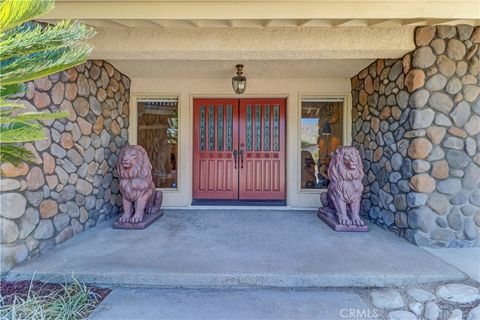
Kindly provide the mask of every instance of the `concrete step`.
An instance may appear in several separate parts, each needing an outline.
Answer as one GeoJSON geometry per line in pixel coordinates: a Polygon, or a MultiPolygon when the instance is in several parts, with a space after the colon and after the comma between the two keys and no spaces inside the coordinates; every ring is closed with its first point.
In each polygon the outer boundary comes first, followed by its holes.
{"type": "MultiPolygon", "coordinates": [[[[419,278],[404,276],[388,277],[382,276],[350,274],[342,275],[284,275],[225,274],[221,275],[215,274],[133,274],[121,273],[111,274],[88,274],[62,273],[58,274],[48,273],[36,273],[34,279],[53,282],[63,282],[73,276],[78,280],[83,282],[108,286],[112,285],[129,287],[134,286],[157,288],[241,288],[249,287],[262,288],[303,288],[348,287],[375,287],[411,285],[417,283],[432,283],[442,281],[452,281],[463,280],[465,277],[447,278],[440,276],[423,277],[419,278]]],[[[32,275],[16,274],[8,277],[9,280],[30,280],[32,275]]]]}
{"type": "MultiPolygon", "coordinates": [[[[393,286],[397,287],[416,284],[450,281],[461,281],[466,278],[462,273],[448,275],[444,274],[417,275],[413,274],[387,274],[357,273],[353,271],[349,273],[286,274],[260,274],[238,273],[225,274],[207,273],[140,273],[136,272],[128,273],[115,272],[111,273],[78,273],[73,272],[34,272],[35,280],[54,282],[61,282],[68,281],[74,277],[81,282],[109,286],[164,288],[245,288],[249,287],[258,288],[319,288],[342,287],[386,287],[393,286]]],[[[14,272],[8,275],[6,280],[30,280],[33,273],[14,272]]]]}
{"type": "Polygon", "coordinates": [[[368,306],[363,300],[360,295],[352,291],[284,290],[260,290],[256,289],[248,290],[202,290],[119,288],[114,288],[104,301],[100,304],[89,319],[115,320],[124,319],[190,319],[195,320],[206,319],[210,320],[219,319],[312,319],[331,320],[348,318],[353,314],[355,319],[367,319],[378,315],[378,310],[368,306]]]}
{"type": "Polygon", "coordinates": [[[460,281],[466,277],[463,273],[392,233],[370,224],[370,231],[365,233],[341,233],[333,231],[317,218],[315,211],[291,211],[261,210],[257,211],[227,210],[166,210],[165,215],[145,230],[117,230],[111,228],[113,220],[90,230],[59,246],[55,250],[14,269],[8,274],[7,279],[30,279],[34,273],[36,279],[62,281],[73,274],[81,281],[116,286],[181,287],[194,288],[203,287],[230,288],[235,287],[276,288],[301,288],[395,286],[443,281],[460,281]]]}

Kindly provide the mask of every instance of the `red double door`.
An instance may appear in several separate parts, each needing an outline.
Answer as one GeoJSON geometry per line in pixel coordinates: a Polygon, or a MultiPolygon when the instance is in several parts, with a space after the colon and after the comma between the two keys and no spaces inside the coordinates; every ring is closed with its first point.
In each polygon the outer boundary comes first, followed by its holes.
{"type": "Polygon", "coordinates": [[[193,147],[194,167],[193,199],[265,200],[285,200],[285,99],[265,99],[194,99],[194,143],[193,147]]]}

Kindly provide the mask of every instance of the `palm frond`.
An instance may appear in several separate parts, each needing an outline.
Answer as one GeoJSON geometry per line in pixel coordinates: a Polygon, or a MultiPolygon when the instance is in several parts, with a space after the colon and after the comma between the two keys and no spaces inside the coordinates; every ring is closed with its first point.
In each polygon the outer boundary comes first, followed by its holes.
{"type": "Polygon", "coordinates": [[[18,57],[0,62],[0,68],[2,71],[0,75],[0,82],[5,85],[28,81],[40,78],[69,68],[85,62],[92,49],[91,46],[85,43],[81,43],[76,45],[59,49],[46,51],[18,57]]]}
{"type": "Polygon", "coordinates": [[[0,119],[0,125],[16,122],[23,122],[37,120],[53,120],[68,117],[69,115],[69,111],[61,111],[59,112],[50,113],[44,112],[26,112],[18,114],[13,116],[8,114],[4,114],[0,119]]]}
{"type": "Polygon", "coordinates": [[[29,150],[23,147],[12,144],[0,144],[0,163],[10,163],[15,166],[19,165],[23,162],[29,162],[33,161],[34,157],[33,153],[29,150]]]}
{"type": "Polygon", "coordinates": [[[7,125],[0,126],[0,144],[7,143],[16,143],[32,141],[41,140],[46,139],[45,134],[41,125],[37,123],[19,122],[13,122],[7,125]]]}
{"type": "Polygon", "coordinates": [[[13,84],[4,86],[0,85],[0,102],[1,100],[1,99],[12,95],[21,94],[25,92],[26,90],[26,86],[22,83],[18,83],[20,84],[13,84]]]}
{"type": "Polygon", "coordinates": [[[67,20],[59,22],[55,25],[44,26],[34,22],[30,22],[4,33],[0,35],[0,59],[4,60],[21,55],[25,55],[37,52],[41,52],[47,50],[52,50],[69,47],[83,41],[87,40],[95,35],[94,30],[79,22],[71,22],[67,20]]]}
{"type": "Polygon", "coordinates": [[[16,109],[24,109],[25,107],[25,105],[19,102],[8,100],[1,98],[0,99],[0,114],[1,114],[7,111],[7,112],[16,109]]]}
{"type": "Polygon", "coordinates": [[[44,14],[54,8],[54,0],[2,0],[0,3],[0,33],[5,31],[37,17],[44,14]]]}
{"type": "Polygon", "coordinates": [[[29,162],[33,160],[33,153],[18,144],[24,142],[46,139],[42,125],[35,121],[40,120],[52,120],[68,116],[68,111],[50,113],[38,112],[30,112],[18,113],[18,109],[26,108],[23,104],[7,99],[13,95],[25,92],[25,86],[20,83],[37,79],[56,73],[85,62],[93,47],[83,41],[94,35],[94,31],[81,23],[65,21],[60,22],[53,26],[47,26],[34,22],[27,22],[51,10],[54,5],[54,0],[0,0],[0,162],[9,162],[15,165],[25,161],[29,162]]]}

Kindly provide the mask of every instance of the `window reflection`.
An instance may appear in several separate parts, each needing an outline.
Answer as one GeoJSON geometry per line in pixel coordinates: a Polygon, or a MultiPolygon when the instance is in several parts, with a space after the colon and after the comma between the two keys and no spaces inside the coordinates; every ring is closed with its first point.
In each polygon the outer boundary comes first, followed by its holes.
{"type": "Polygon", "coordinates": [[[300,154],[301,176],[301,189],[317,189],[326,188],[329,182],[327,172],[328,166],[331,159],[331,155],[342,142],[343,122],[342,124],[343,113],[343,99],[302,99],[301,112],[301,150],[300,154]]]}
{"type": "Polygon", "coordinates": [[[178,98],[166,98],[164,99],[142,99],[137,101],[138,123],[138,134],[137,138],[138,144],[145,148],[152,165],[152,174],[154,183],[157,188],[178,188],[177,184],[178,134],[178,98]]]}

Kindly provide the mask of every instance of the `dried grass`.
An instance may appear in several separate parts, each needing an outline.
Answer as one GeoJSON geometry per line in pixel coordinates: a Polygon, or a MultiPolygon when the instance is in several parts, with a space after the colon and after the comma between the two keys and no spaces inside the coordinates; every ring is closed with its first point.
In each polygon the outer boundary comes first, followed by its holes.
{"type": "Polygon", "coordinates": [[[91,313],[97,304],[98,296],[85,285],[73,278],[72,284],[65,284],[59,289],[45,295],[40,295],[33,291],[31,284],[26,299],[18,296],[13,297],[13,303],[7,305],[3,305],[4,298],[0,301],[0,319],[19,320],[19,319],[62,320],[84,319],[91,313]]]}

